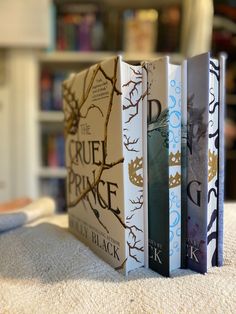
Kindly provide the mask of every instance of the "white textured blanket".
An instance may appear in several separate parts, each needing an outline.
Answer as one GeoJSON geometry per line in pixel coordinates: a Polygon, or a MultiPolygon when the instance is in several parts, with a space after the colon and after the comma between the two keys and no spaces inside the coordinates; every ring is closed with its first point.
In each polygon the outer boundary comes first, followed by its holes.
{"type": "Polygon", "coordinates": [[[121,275],[95,256],[87,247],[82,244],[67,231],[67,216],[55,216],[30,225],[0,235],[0,313],[32,313],[113,313],[205,313],[236,313],[236,205],[228,204],[225,207],[225,266],[221,268],[214,267],[207,275],[201,275],[188,270],[178,270],[173,278],[164,278],[148,269],[141,269],[133,272],[126,278],[121,275]]]}
{"type": "MultiPolygon", "coordinates": [[[[42,197],[23,207],[16,210],[8,211],[4,212],[0,212],[0,233],[20,226],[26,225],[26,224],[34,221],[40,218],[49,216],[54,214],[55,212],[55,206],[56,208],[55,202],[52,198],[48,197],[42,197]]],[[[1,250],[0,253],[1,255],[1,250]]]]}

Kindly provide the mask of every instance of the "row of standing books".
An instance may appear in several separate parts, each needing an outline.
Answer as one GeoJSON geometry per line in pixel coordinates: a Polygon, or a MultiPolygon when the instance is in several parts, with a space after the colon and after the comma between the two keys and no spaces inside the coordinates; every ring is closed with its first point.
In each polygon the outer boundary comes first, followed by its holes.
{"type": "Polygon", "coordinates": [[[158,9],[130,9],[114,8],[104,9],[101,4],[97,5],[85,2],[78,3],[70,2],[56,5],[54,14],[55,34],[55,46],[57,50],[65,51],[69,50],[74,51],[90,51],[113,50],[118,51],[123,50],[127,52],[135,52],[136,48],[139,52],[148,53],[156,51],[167,51],[174,52],[179,50],[180,42],[181,7],[178,5],[168,5],[158,9]]]}
{"type": "Polygon", "coordinates": [[[94,51],[102,49],[103,39],[104,32],[102,24],[96,13],[92,12],[83,14],[79,13],[71,13],[62,15],[58,17],[57,24],[57,49],[65,51],[67,50],[82,51],[94,51]]]}
{"type": "Polygon", "coordinates": [[[53,167],[64,167],[65,165],[65,150],[64,135],[59,133],[60,134],[53,134],[55,133],[50,134],[46,133],[42,135],[42,163],[44,166],[53,167]]]}
{"type": "Polygon", "coordinates": [[[72,74],[63,84],[63,105],[65,118],[67,183],[67,202],[70,230],[97,254],[116,269],[125,274],[140,266],[148,267],[165,276],[170,276],[174,270],[186,267],[204,274],[212,266],[223,264],[223,210],[224,188],[224,138],[223,134],[224,112],[224,55],[217,60],[206,53],[183,61],[181,65],[171,63],[168,56],[152,61],[145,61],[138,65],[132,65],[122,61],[121,57],[115,57],[95,65],[76,75],[72,74]]]}

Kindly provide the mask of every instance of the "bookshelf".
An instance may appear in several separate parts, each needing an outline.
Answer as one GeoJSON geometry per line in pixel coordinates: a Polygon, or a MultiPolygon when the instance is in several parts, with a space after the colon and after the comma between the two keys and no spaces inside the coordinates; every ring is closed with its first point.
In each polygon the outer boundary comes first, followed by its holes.
{"type": "MultiPolygon", "coordinates": [[[[150,15],[155,18],[155,12],[160,9],[160,16],[164,9],[172,5],[177,5],[181,9],[181,1],[173,0],[166,1],[142,0],[126,2],[126,1],[107,0],[97,1],[93,0],[89,1],[68,1],[56,0],[52,2],[51,11],[52,32],[51,33],[54,37],[54,41],[50,46],[52,51],[44,52],[40,52],[37,57],[38,77],[39,93],[36,119],[37,129],[37,140],[38,152],[36,158],[38,162],[36,174],[36,178],[38,189],[38,195],[45,193],[51,194],[63,202],[58,206],[60,210],[64,210],[64,204],[65,194],[62,193],[66,175],[66,171],[63,165],[58,162],[59,158],[56,157],[63,154],[62,150],[55,152],[57,144],[57,138],[63,134],[63,121],[62,104],[56,104],[55,98],[60,98],[60,89],[56,85],[71,72],[77,72],[91,65],[115,55],[117,53],[122,54],[124,60],[135,63],[141,60],[147,59],[152,60],[167,53],[159,48],[156,41],[154,46],[150,49],[143,51],[139,49],[134,52],[126,47],[124,40],[127,40],[123,34],[130,30],[125,25],[126,20],[132,24],[134,16],[142,9],[150,15]]],[[[180,52],[180,38],[178,38],[179,42],[178,48],[168,51],[173,61],[178,63],[183,58],[180,52]]],[[[145,22],[158,39],[159,34],[155,33],[158,26],[155,21],[150,23],[145,20],[145,22]]]]}
{"type": "MultiPolygon", "coordinates": [[[[190,51],[194,54],[202,52],[189,50],[190,47],[182,47],[182,42],[185,38],[184,34],[186,30],[182,21],[182,17],[187,19],[185,9],[186,1],[168,0],[159,1],[149,0],[145,1],[141,0],[133,0],[129,2],[122,0],[111,0],[93,1],[77,1],[75,5],[85,5],[85,9],[100,10],[101,15],[104,19],[104,37],[103,44],[96,50],[92,49],[89,51],[72,51],[68,49],[62,50],[52,50],[48,52],[40,52],[37,56],[38,78],[39,94],[40,94],[40,77],[42,72],[46,71],[53,76],[56,72],[63,73],[77,72],[93,64],[110,57],[117,53],[122,54],[124,60],[131,62],[147,59],[151,60],[168,53],[174,62],[180,62],[190,51]],[[171,12],[175,17],[180,18],[178,26],[181,33],[175,33],[167,26],[169,37],[163,40],[163,34],[161,34],[162,25],[158,23],[157,42],[154,50],[150,49],[148,52],[136,51],[135,53],[131,51],[124,51],[124,43],[122,35],[126,30],[122,22],[128,13],[134,14],[135,10],[144,9],[153,9],[159,12],[158,18],[160,22],[163,13],[168,16],[165,10],[172,6],[180,8],[178,17],[177,11],[171,12]],[[160,43],[176,40],[177,35],[179,42],[172,47],[160,45],[160,43]],[[172,33],[175,38],[171,38],[172,33]],[[121,24],[118,23],[120,18],[121,24]]],[[[55,110],[55,108],[49,108],[50,110],[43,109],[40,95],[39,95],[36,118],[37,132],[37,155],[35,159],[38,160],[36,170],[33,175],[37,182],[37,195],[50,191],[50,186],[47,182],[52,182],[51,185],[55,186],[58,179],[58,191],[63,190],[63,183],[66,173],[64,167],[55,165],[51,167],[48,163],[42,162],[42,153],[43,147],[41,139],[43,133],[48,132],[49,134],[59,132],[63,133],[63,114],[61,110],[55,110]]],[[[234,24],[230,23],[223,19],[216,16],[213,21],[213,25],[216,30],[222,27],[232,30],[234,24]]],[[[236,112],[236,103],[235,92],[228,91],[226,101],[229,108],[236,112]]],[[[231,165],[234,165],[236,159],[235,148],[228,150],[226,156],[228,168],[233,169],[231,165]]],[[[56,21],[57,15],[54,10],[53,18],[54,29],[53,33],[55,34],[56,21]]],[[[75,2],[58,0],[53,3],[60,6],[64,3],[75,2]]],[[[56,40],[56,36],[54,36],[55,42],[51,47],[57,48],[56,40]]],[[[208,45],[204,51],[209,50],[211,44],[208,39],[208,45]]],[[[217,53],[218,49],[213,46],[213,51],[217,53]]],[[[194,34],[194,25],[191,25],[191,30],[194,34]]],[[[60,193],[56,191],[53,193],[59,193],[59,198],[63,199],[60,193]]],[[[198,42],[193,45],[196,49],[198,46],[198,42]]],[[[201,23],[206,23],[200,16],[201,23]]]]}

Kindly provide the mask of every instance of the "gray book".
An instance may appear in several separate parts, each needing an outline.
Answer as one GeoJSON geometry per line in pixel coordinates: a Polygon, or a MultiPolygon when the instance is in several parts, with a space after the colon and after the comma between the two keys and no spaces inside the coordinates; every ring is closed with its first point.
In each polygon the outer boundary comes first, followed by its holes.
{"type": "Polygon", "coordinates": [[[187,209],[188,213],[187,236],[187,267],[204,274],[212,266],[219,265],[218,256],[222,249],[219,245],[222,240],[223,216],[223,159],[224,157],[222,151],[223,130],[222,115],[220,106],[223,106],[223,102],[219,102],[222,85],[220,83],[220,69],[219,60],[210,58],[209,52],[192,58],[187,61],[188,118],[188,137],[187,142],[188,146],[187,153],[188,158],[187,189],[187,209]]]}

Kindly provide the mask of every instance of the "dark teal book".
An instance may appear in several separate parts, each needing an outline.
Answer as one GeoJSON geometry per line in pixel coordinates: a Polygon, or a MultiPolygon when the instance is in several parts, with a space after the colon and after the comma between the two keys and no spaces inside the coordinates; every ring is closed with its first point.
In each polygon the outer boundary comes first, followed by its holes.
{"type": "Polygon", "coordinates": [[[149,241],[149,267],[164,276],[170,276],[172,271],[181,267],[181,66],[170,64],[168,57],[164,57],[155,61],[146,63],[148,88],[147,94],[148,118],[147,143],[148,175],[148,219],[149,241]]]}

